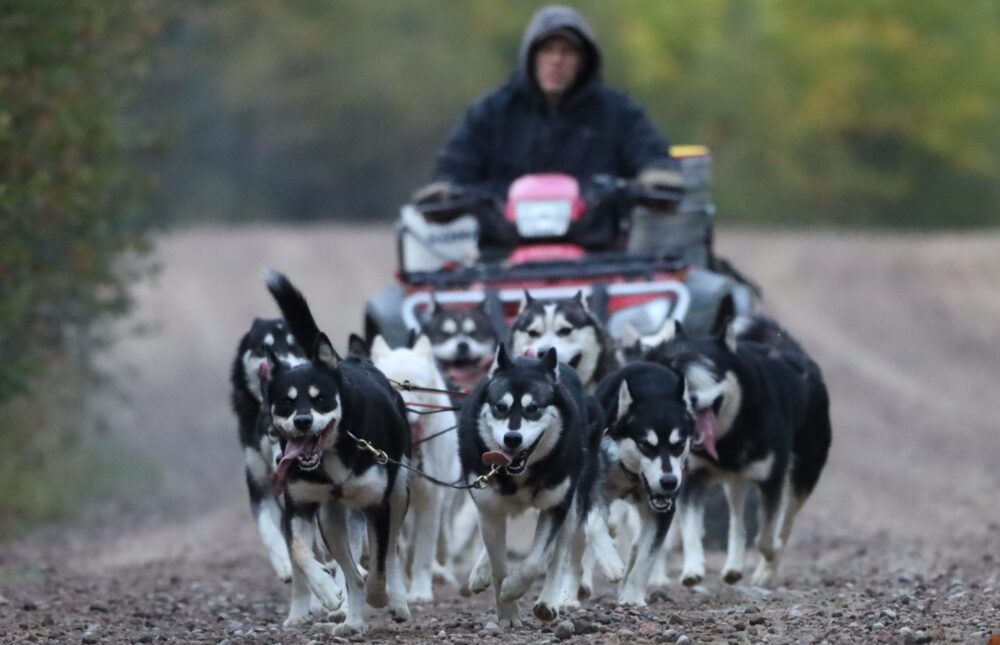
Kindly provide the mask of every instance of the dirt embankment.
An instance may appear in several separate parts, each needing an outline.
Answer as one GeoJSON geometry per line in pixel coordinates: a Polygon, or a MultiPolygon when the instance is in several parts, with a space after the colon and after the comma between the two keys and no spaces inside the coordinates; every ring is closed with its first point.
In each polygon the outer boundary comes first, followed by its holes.
{"type": "MultiPolygon", "coordinates": [[[[1000,363],[1000,235],[912,237],[814,233],[732,232],[720,235],[720,250],[766,289],[765,308],[796,334],[825,370],[833,400],[834,446],[823,480],[803,512],[787,552],[781,588],[769,593],[749,587],[728,588],[718,580],[719,556],[709,558],[710,579],[695,591],[669,586],[646,611],[620,611],[605,594],[573,617],[578,640],[673,642],[682,633],[695,642],[918,641],[985,642],[988,633],[1000,633],[1000,493],[1000,425],[994,406],[1000,363]]],[[[308,228],[197,230],[160,239],[161,278],[141,290],[134,322],[153,325],[153,334],[121,342],[105,362],[121,376],[128,404],[109,397],[106,410],[113,433],[155,468],[126,503],[101,504],[77,519],[3,546],[0,556],[0,641],[69,642],[300,642],[333,640],[321,629],[281,632],[288,591],[271,576],[247,511],[233,418],[228,409],[228,368],[238,338],[254,316],[276,315],[259,277],[263,266],[284,269],[309,297],[321,325],[339,345],[360,326],[362,300],[390,280],[395,266],[388,229],[308,228]]],[[[371,610],[369,640],[411,642],[554,641],[553,628],[529,619],[527,627],[503,639],[482,633],[482,625],[492,618],[490,598],[465,598],[444,589],[442,602],[414,608],[412,622],[398,627],[371,610]]]]}

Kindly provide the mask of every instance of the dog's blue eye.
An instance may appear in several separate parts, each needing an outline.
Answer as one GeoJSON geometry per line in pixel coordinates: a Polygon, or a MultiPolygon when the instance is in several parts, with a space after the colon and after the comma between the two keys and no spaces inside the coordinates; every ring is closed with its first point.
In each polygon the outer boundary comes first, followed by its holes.
{"type": "Polygon", "coordinates": [[[557,334],[558,336],[563,337],[567,336],[572,332],[572,328],[568,327],[557,330],[557,334]]]}

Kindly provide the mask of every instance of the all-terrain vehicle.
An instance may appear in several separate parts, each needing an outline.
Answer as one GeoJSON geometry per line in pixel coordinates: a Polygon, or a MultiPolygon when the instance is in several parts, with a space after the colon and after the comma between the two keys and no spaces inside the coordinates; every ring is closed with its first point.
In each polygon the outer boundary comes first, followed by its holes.
{"type": "Polygon", "coordinates": [[[391,344],[403,344],[411,330],[418,330],[435,301],[442,307],[461,307],[484,303],[500,338],[506,338],[506,326],[515,315],[526,288],[535,298],[568,299],[581,289],[589,299],[591,308],[605,322],[613,338],[620,341],[629,326],[642,335],[656,333],[667,319],[679,319],[694,333],[709,331],[725,296],[731,296],[738,314],[751,313],[754,287],[713,254],[714,206],[709,192],[711,156],[703,146],[673,146],[670,154],[678,160],[683,179],[683,189],[648,190],[631,181],[605,176],[595,177],[583,185],[571,176],[555,174],[527,175],[513,182],[503,204],[474,191],[460,192],[442,201],[404,205],[397,226],[398,282],[375,295],[366,305],[365,332],[369,340],[379,333],[391,344]],[[573,227],[612,202],[625,206],[630,216],[624,220],[613,250],[590,252],[571,242],[573,227]],[[493,218],[502,215],[516,233],[513,245],[501,249],[479,248],[480,221],[489,208],[493,218]]]}

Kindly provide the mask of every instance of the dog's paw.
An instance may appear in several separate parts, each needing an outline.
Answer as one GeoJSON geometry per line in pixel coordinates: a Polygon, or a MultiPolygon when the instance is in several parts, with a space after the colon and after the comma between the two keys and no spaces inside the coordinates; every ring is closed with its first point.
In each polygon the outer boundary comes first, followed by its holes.
{"type": "Polygon", "coordinates": [[[547,621],[554,621],[559,615],[559,611],[557,607],[550,606],[547,602],[539,600],[533,607],[533,613],[538,620],[547,621]]]}
{"type": "Polygon", "coordinates": [[[345,637],[362,634],[364,630],[364,626],[361,621],[353,622],[345,622],[342,623],[335,626],[332,631],[334,636],[345,637]]]}
{"type": "Polygon", "coordinates": [[[310,620],[311,613],[298,611],[296,612],[290,612],[289,616],[282,623],[284,628],[293,628],[301,626],[310,620]]]}
{"type": "Polygon", "coordinates": [[[704,571],[684,571],[681,575],[681,581],[684,586],[691,587],[698,585],[704,580],[704,571]]]}
{"type": "Polygon", "coordinates": [[[328,617],[332,622],[337,623],[342,623],[346,620],[347,616],[347,612],[345,608],[340,609],[330,613],[328,617]]]}
{"type": "Polygon", "coordinates": [[[410,612],[406,603],[399,604],[389,607],[388,611],[393,621],[399,623],[408,621],[410,618],[410,612]]]}
{"type": "Polygon", "coordinates": [[[407,601],[410,603],[428,603],[433,601],[433,593],[429,590],[421,590],[411,589],[407,594],[407,601]]]}
{"type": "Polygon", "coordinates": [[[558,608],[560,613],[564,614],[575,611],[581,608],[581,602],[576,598],[569,598],[568,596],[564,596],[558,608]]]}
{"type": "Polygon", "coordinates": [[[592,596],[593,592],[591,585],[581,583],[577,591],[577,599],[581,601],[586,600],[592,596]]]}
{"type": "Polygon", "coordinates": [[[773,586],[777,575],[777,567],[775,563],[765,560],[761,560],[756,569],[752,577],[751,584],[758,587],[769,588],[773,586]]]}
{"type": "Polygon", "coordinates": [[[722,576],[723,581],[728,584],[734,584],[738,582],[742,579],[743,575],[742,571],[735,569],[729,569],[723,571],[722,576]]]}
{"type": "Polygon", "coordinates": [[[500,603],[497,604],[498,624],[501,629],[507,630],[521,626],[522,622],[519,616],[518,606],[516,602],[506,603],[500,603]]]}
{"type": "Polygon", "coordinates": [[[616,550],[611,548],[599,550],[597,559],[598,565],[609,582],[615,584],[621,581],[625,574],[625,565],[616,550]]]}
{"type": "Polygon", "coordinates": [[[473,568],[470,572],[468,582],[468,589],[474,593],[480,593],[489,588],[492,583],[492,568],[488,562],[473,568]]]}
{"type": "Polygon", "coordinates": [[[508,602],[516,600],[522,597],[527,591],[531,584],[531,580],[519,572],[515,571],[506,577],[501,584],[500,599],[501,602],[508,602]]]}
{"type": "Polygon", "coordinates": [[[433,581],[442,584],[457,587],[460,585],[451,570],[438,562],[436,560],[432,566],[432,577],[433,581]]]}
{"type": "Polygon", "coordinates": [[[647,605],[645,594],[643,591],[626,586],[619,592],[618,603],[623,606],[638,607],[643,607],[647,605]]]}
{"type": "Polygon", "coordinates": [[[365,585],[365,599],[368,604],[375,608],[384,608],[388,603],[388,596],[386,592],[385,578],[377,578],[373,576],[369,576],[366,580],[365,585]]]}
{"type": "Polygon", "coordinates": [[[271,562],[272,566],[276,574],[280,581],[287,584],[291,582],[292,576],[292,572],[290,560],[286,554],[283,559],[279,557],[272,557],[271,562]]]}

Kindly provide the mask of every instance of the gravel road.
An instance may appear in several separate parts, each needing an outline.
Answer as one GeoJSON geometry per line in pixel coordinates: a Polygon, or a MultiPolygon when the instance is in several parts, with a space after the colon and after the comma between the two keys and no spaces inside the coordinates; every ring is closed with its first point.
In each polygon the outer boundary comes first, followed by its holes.
{"type": "MultiPolygon", "coordinates": [[[[823,478],[796,525],[776,590],[724,585],[718,577],[722,555],[710,553],[708,580],[691,591],[675,583],[657,592],[648,609],[624,611],[613,603],[610,586],[561,627],[528,619],[525,627],[510,634],[492,635],[483,625],[493,619],[491,596],[467,598],[443,587],[435,604],[413,606],[413,620],[401,626],[369,608],[367,642],[447,643],[630,642],[668,643],[929,642],[985,643],[1000,632],[1000,424],[992,405],[1000,373],[1000,234],[918,236],[742,231],[719,234],[719,249],[766,289],[765,310],[783,322],[819,360],[831,389],[835,443],[823,478]]],[[[228,368],[237,340],[253,316],[276,314],[259,277],[264,266],[286,271],[312,301],[320,324],[341,347],[360,324],[362,300],[392,278],[394,263],[389,229],[311,228],[198,229],[159,237],[160,278],[139,290],[137,311],[126,325],[147,327],[147,334],[122,341],[104,361],[124,391],[100,403],[113,435],[148,473],[117,498],[99,501],[68,520],[0,546],[0,642],[76,643],[161,642],[295,643],[336,642],[326,625],[283,631],[289,592],[271,574],[248,512],[233,418],[227,406],[228,368]]]]}

